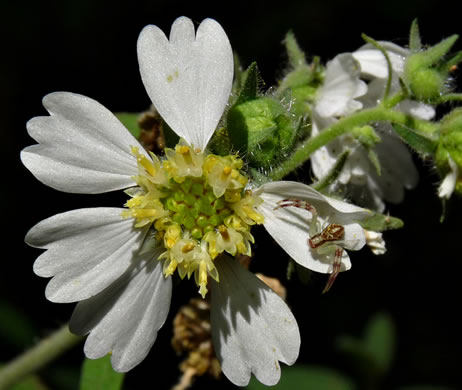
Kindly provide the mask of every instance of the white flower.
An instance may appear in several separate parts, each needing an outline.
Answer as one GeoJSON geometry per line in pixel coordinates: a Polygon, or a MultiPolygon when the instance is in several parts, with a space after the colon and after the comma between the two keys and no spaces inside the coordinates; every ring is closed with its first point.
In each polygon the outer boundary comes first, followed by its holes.
{"type": "MultiPolygon", "coordinates": [[[[70,322],[71,331],[78,334],[89,334],[84,349],[88,358],[99,358],[111,352],[114,370],[125,372],[140,363],[150,350],[168,314],[172,287],[170,275],[177,271],[181,278],[194,276],[202,296],[211,287],[212,334],[216,352],[226,376],[237,385],[247,385],[252,372],[263,384],[272,385],[278,382],[280,375],[279,361],[292,365],[298,356],[300,337],[296,321],[287,305],[266,285],[227,254],[249,253],[253,238],[249,231],[251,224],[264,222],[259,210],[263,199],[245,190],[246,178],[240,172],[243,162],[234,156],[220,157],[203,153],[222,115],[230,93],[233,74],[233,55],[227,36],[219,24],[211,19],[203,20],[196,33],[190,19],[183,17],[173,23],[169,41],[156,26],[145,26],[138,39],[138,54],[142,80],[155,107],[172,129],[183,139],[174,150],[166,150],[166,160],[147,153],[110,111],[92,99],[80,95],[64,92],[47,95],[42,102],[50,115],[31,119],[27,125],[28,133],[39,143],[22,150],[21,161],[41,182],[61,191],[76,193],[99,193],[128,188],[129,199],[125,208],[95,208],[75,210],[56,215],[39,223],[27,233],[26,243],[47,250],[35,261],[34,270],[39,276],[52,277],[46,289],[46,297],[53,302],[78,302],[70,322]]],[[[264,224],[272,234],[278,234],[275,219],[264,224]]],[[[264,206],[261,212],[272,215],[264,206]]],[[[276,196],[269,195],[268,203],[276,196]]]]}
{"type": "MultiPolygon", "coordinates": [[[[321,131],[337,122],[340,118],[361,109],[363,105],[358,98],[367,93],[367,86],[365,82],[360,79],[360,66],[350,53],[345,53],[337,56],[327,64],[325,74],[325,80],[323,85],[319,90],[316,102],[312,114],[312,136],[316,136],[321,131]]],[[[345,137],[338,137],[327,145],[318,149],[312,154],[311,159],[312,168],[316,177],[321,178],[325,177],[330,171],[335,164],[338,158],[348,146],[355,147],[355,144],[345,137]]],[[[351,176],[351,169],[344,167],[338,179],[339,183],[344,184],[349,183],[351,176]]]]}
{"type": "MultiPolygon", "coordinates": [[[[406,145],[397,137],[389,124],[379,124],[374,127],[381,139],[374,149],[380,163],[381,170],[379,175],[375,166],[368,156],[368,152],[348,135],[339,138],[314,153],[311,159],[314,173],[319,178],[324,177],[334,165],[338,157],[346,150],[350,150],[350,155],[335,185],[337,191],[344,189],[349,197],[359,203],[382,212],[385,206],[383,200],[393,203],[400,203],[404,196],[404,189],[411,189],[417,184],[418,174],[406,145]]],[[[331,68],[328,63],[326,74],[333,72],[337,73],[337,79],[344,80],[343,85],[354,85],[353,80],[357,83],[363,82],[359,78],[368,79],[367,92],[355,97],[354,106],[360,108],[371,108],[378,104],[383,97],[388,75],[388,67],[383,53],[368,43],[351,54],[359,68],[331,68]]],[[[399,89],[398,77],[402,74],[405,61],[408,51],[394,44],[387,42],[379,42],[387,50],[393,69],[391,93],[396,93],[399,89]]],[[[348,115],[351,111],[346,110],[336,115],[330,115],[319,116],[317,107],[326,105],[329,101],[325,99],[325,89],[329,88],[331,96],[336,94],[336,85],[330,87],[327,82],[318,98],[313,117],[313,135],[334,123],[337,117],[348,115]]],[[[403,112],[407,112],[421,119],[431,119],[434,115],[434,110],[431,106],[406,100],[397,105],[397,109],[403,112]]],[[[338,88],[338,95],[343,98],[343,106],[351,106],[353,97],[343,93],[345,86],[338,88]]]]}
{"type": "Polygon", "coordinates": [[[351,268],[351,263],[347,250],[359,250],[365,245],[366,241],[364,230],[357,222],[371,215],[370,211],[339,200],[325,196],[308,186],[297,182],[282,181],[268,183],[261,186],[255,193],[263,199],[263,203],[257,208],[265,218],[264,226],[280,246],[299,264],[304,267],[317,272],[332,274],[326,289],[330,287],[338,272],[347,270],[351,268]],[[333,232],[332,228],[339,230],[330,236],[328,232],[333,232]]]}
{"type": "Polygon", "coordinates": [[[456,187],[457,181],[459,174],[459,169],[457,165],[451,157],[449,157],[448,162],[450,170],[446,175],[440,184],[438,191],[438,196],[441,198],[449,199],[454,191],[456,187]]]}
{"type": "Polygon", "coordinates": [[[386,251],[385,242],[382,236],[383,235],[381,232],[377,232],[368,230],[365,230],[366,243],[369,248],[371,249],[372,253],[376,255],[380,255],[385,254],[386,251]]]}
{"type": "Polygon", "coordinates": [[[325,79],[323,84],[318,93],[317,101],[314,110],[322,118],[336,118],[345,116],[362,108],[362,104],[356,99],[362,96],[367,92],[367,87],[365,82],[359,79],[360,73],[360,68],[352,55],[348,53],[338,54],[332,61],[327,63],[325,74],[325,79]]]}

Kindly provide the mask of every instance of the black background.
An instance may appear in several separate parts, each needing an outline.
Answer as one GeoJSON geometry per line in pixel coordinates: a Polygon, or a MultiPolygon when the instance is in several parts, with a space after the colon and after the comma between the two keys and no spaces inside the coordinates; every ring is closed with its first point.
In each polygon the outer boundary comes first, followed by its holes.
{"type": "MultiPolygon", "coordinates": [[[[18,306],[37,329],[37,338],[66,322],[71,314],[73,305],[52,304],[45,299],[43,292],[47,281],[32,274],[32,264],[39,252],[23,244],[23,236],[33,224],[56,213],[80,207],[120,205],[125,199],[119,194],[91,196],[59,193],[39,183],[20,163],[19,150],[33,142],[26,133],[25,122],[32,117],[46,114],[40,102],[43,96],[52,91],[71,91],[92,97],[113,111],[142,111],[151,104],[139,76],[136,54],[137,36],[145,24],[156,24],[167,32],[176,16],[186,15],[198,23],[206,17],[213,17],[222,24],[244,65],[256,60],[267,86],[273,84],[282,73],[285,61],[281,41],[290,28],[308,55],[320,55],[324,62],[343,51],[353,51],[362,44],[360,34],[364,32],[376,39],[390,40],[405,46],[411,21],[418,16],[424,43],[433,44],[454,33],[461,33],[460,13],[448,2],[428,1],[348,2],[335,0],[269,3],[262,1],[246,2],[184,3],[176,1],[82,1],[38,2],[4,1],[0,3],[1,29],[0,91],[1,201],[2,250],[0,276],[0,297],[18,306]]],[[[289,282],[289,298],[303,336],[299,362],[330,366],[348,373],[348,366],[335,351],[334,340],[340,334],[360,335],[367,319],[378,311],[390,312],[398,331],[398,343],[395,363],[383,386],[384,390],[412,384],[437,384],[462,388],[460,376],[460,331],[462,323],[457,317],[460,307],[461,243],[461,198],[451,200],[447,221],[440,225],[441,206],[435,194],[438,180],[430,161],[422,162],[415,156],[422,177],[419,186],[406,194],[404,204],[387,208],[391,214],[405,219],[405,229],[385,234],[388,251],[385,256],[375,257],[365,250],[351,254],[353,269],[340,276],[329,295],[320,295],[325,279],[317,274],[308,288],[302,288],[293,281],[289,282]]],[[[177,380],[177,359],[169,347],[172,317],[176,308],[187,299],[177,292],[174,297],[171,314],[148,358],[127,377],[127,388],[166,388],[177,380]]],[[[263,269],[268,260],[279,261],[279,269],[268,269],[269,274],[283,271],[286,257],[262,231],[257,231],[256,264],[263,269]]],[[[20,351],[6,344],[0,350],[0,359],[6,361],[20,351]]],[[[64,360],[79,365],[83,354],[79,347],[66,355],[64,360]]],[[[207,382],[200,382],[196,388],[204,388],[207,382]]],[[[460,82],[460,69],[454,82],[460,82]]],[[[460,41],[455,48],[462,49],[460,41]]]]}

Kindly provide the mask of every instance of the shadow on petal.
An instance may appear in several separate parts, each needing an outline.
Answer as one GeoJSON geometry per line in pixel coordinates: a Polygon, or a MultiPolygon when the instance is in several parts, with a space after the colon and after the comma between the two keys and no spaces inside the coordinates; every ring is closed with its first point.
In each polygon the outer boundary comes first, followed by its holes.
{"type": "Polygon", "coordinates": [[[236,385],[243,386],[247,384],[253,372],[259,381],[267,385],[274,385],[279,381],[280,375],[279,360],[289,365],[293,364],[298,356],[300,341],[300,337],[297,323],[289,308],[281,298],[253,274],[240,265],[238,261],[227,256],[221,256],[216,262],[220,277],[220,282],[211,281],[211,312],[212,334],[216,354],[221,363],[224,374],[236,385]]]}

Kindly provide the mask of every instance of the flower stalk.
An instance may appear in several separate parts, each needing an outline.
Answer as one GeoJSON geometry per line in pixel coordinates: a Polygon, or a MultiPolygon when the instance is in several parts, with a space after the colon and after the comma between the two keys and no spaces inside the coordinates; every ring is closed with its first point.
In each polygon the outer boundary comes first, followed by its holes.
{"type": "Polygon", "coordinates": [[[69,330],[68,324],[65,325],[53,333],[48,337],[42,340],[35,346],[18,357],[5,366],[0,371],[0,390],[7,389],[27,376],[38,371],[49,363],[80,342],[83,338],[73,335],[69,330]]]}
{"type": "Polygon", "coordinates": [[[336,138],[353,130],[354,128],[377,122],[387,121],[393,124],[398,124],[403,126],[412,128],[418,132],[426,134],[431,134],[438,130],[438,124],[416,118],[408,114],[390,109],[383,104],[373,108],[360,111],[342,119],[324,130],[317,135],[303,142],[288,159],[275,169],[268,173],[270,179],[275,181],[281,179],[299,167],[310,158],[311,154],[321,147],[326,145],[336,138]]]}

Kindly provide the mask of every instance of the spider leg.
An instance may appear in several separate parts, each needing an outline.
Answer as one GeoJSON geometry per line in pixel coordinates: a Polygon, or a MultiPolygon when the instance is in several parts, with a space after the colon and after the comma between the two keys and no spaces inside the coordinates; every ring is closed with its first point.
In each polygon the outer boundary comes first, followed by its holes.
{"type": "Polygon", "coordinates": [[[340,271],[341,265],[342,256],[343,252],[343,248],[339,246],[337,246],[335,252],[333,266],[333,270],[329,277],[329,278],[323,291],[323,294],[329,291],[329,290],[332,286],[336,278],[340,271]]]}
{"type": "Polygon", "coordinates": [[[316,208],[307,202],[299,199],[293,198],[287,198],[281,200],[277,202],[278,206],[273,209],[275,210],[280,208],[291,207],[295,207],[304,209],[310,211],[312,214],[317,216],[317,213],[316,208]]]}
{"type": "Polygon", "coordinates": [[[305,201],[299,199],[293,198],[287,198],[281,200],[277,202],[277,207],[274,208],[274,210],[281,208],[292,207],[300,208],[306,210],[310,212],[312,217],[309,230],[309,235],[311,236],[315,235],[318,229],[318,224],[317,220],[318,214],[316,208],[312,205],[305,201]]]}

